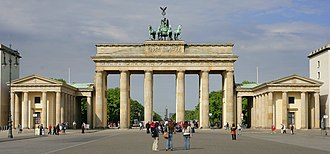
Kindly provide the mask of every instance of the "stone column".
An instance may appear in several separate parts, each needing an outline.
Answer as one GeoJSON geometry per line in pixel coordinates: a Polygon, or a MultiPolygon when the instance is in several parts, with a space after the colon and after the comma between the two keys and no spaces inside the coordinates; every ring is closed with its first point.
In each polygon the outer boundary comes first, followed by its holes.
{"type": "Polygon", "coordinates": [[[288,104],[287,97],[287,92],[282,92],[282,124],[286,125],[287,126],[288,126],[287,117],[288,114],[287,109],[288,104]]]}
{"type": "Polygon", "coordinates": [[[14,124],[15,128],[19,125],[17,124],[21,124],[20,121],[20,115],[21,111],[20,113],[20,107],[19,98],[17,93],[16,92],[14,96],[15,102],[15,112],[11,114],[15,114],[15,118],[14,119],[15,123],[14,124]]]}
{"type": "Polygon", "coordinates": [[[96,95],[95,106],[95,126],[93,127],[98,128],[102,128],[103,126],[103,122],[102,124],[103,118],[103,108],[104,98],[103,79],[103,72],[101,71],[97,71],[95,77],[95,91],[96,95]]]}
{"type": "Polygon", "coordinates": [[[222,124],[224,125],[228,122],[227,119],[226,114],[227,116],[226,110],[227,112],[226,108],[227,104],[226,100],[227,101],[226,95],[227,91],[226,92],[227,87],[226,89],[227,85],[226,87],[227,81],[226,82],[227,78],[226,77],[227,75],[225,71],[223,72],[222,73],[222,93],[223,97],[222,112],[222,124]]]}
{"type": "Polygon", "coordinates": [[[176,121],[179,122],[183,122],[185,119],[184,120],[185,103],[185,72],[183,71],[177,71],[176,78],[176,121]]]}
{"type": "Polygon", "coordinates": [[[265,94],[261,94],[261,127],[264,128],[266,127],[265,120],[266,122],[266,117],[265,114],[266,116],[266,112],[265,108],[267,103],[266,104],[265,97],[266,97],[265,94]]]}
{"type": "Polygon", "coordinates": [[[29,118],[28,113],[29,115],[28,108],[28,92],[23,92],[23,96],[22,109],[22,128],[28,128],[28,116],[29,118]]]}
{"type": "Polygon", "coordinates": [[[56,112],[55,117],[56,115],[56,121],[55,119],[56,123],[55,122],[56,126],[58,124],[61,122],[61,92],[56,92],[56,105],[55,109],[56,107],[56,112]]]}
{"type": "Polygon", "coordinates": [[[237,96],[237,123],[241,124],[242,122],[241,116],[242,112],[242,97],[241,96],[237,96]]]}
{"type": "Polygon", "coordinates": [[[268,93],[268,98],[265,99],[268,99],[268,107],[267,122],[267,126],[270,127],[273,125],[273,93],[271,92],[268,93]]]}
{"type": "Polygon", "coordinates": [[[226,72],[226,114],[226,121],[228,121],[229,125],[230,125],[234,123],[234,108],[233,99],[234,89],[234,85],[233,72],[234,71],[230,70],[226,72]]]}
{"type": "Polygon", "coordinates": [[[108,76],[107,72],[103,71],[102,75],[103,77],[103,94],[104,92],[103,99],[104,97],[103,102],[103,110],[102,127],[105,128],[107,127],[107,76],[108,76]]]}
{"type": "Polygon", "coordinates": [[[127,87],[127,126],[130,127],[130,72],[128,72],[127,87]]]}
{"type": "Polygon", "coordinates": [[[153,116],[152,118],[153,110],[152,106],[153,102],[153,72],[148,70],[149,71],[145,71],[144,78],[144,120],[145,124],[149,121],[153,121],[153,116]]]}
{"type": "Polygon", "coordinates": [[[259,99],[259,95],[257,95],[256,97],[255,95],[256,103],[256,107],[255,112],[256,110],[255,114],[256,112],[255,116],[255,120],[256,128],[259,128],[260,126],[260,115],[259,117],[260,113],[260,104],[258,103],[260,103],[259,99]]]}
{"type": "Polygon", "coordinates": [[[201,99],[202,109],[201,107],[202,113],[202,123],[200,123],[201,127],[205,128],[209,128],[209,71],[201,71],[201,85],[200,89],[201,95],[201,99]]]}
{"type": "Polygon", "coordinates": [[[301,92],[301,111],[300,109],[301,113],[301,129],[305,129],[308,127],[306,127],[308,123],[307,122],[308,117],[307,119],[306,115],[307,112],[306,107],[306,92],[301,92]]]}
{"type": "Polygon", "coordinates": [[[129,128],[127,120],[128,120],[128,113],[127,115],[128,107],[128,83],[129,73],[126,69],[125,71],[121,71],[120,76],[120,129],[127,129],[129,128]]]}
{"type": "Polygon", "coordinates": [[[12,92],[10,93],[11,97],[10,103],[11,107],[10,105],[11,109],[10,107],[11,112],[10,115],[11,113],[12,127],[12,128],[16,128],[15,119],[15,101],[14,92],[12,92]]]}
{"type": "Polygon", "coordinates": [[[88,124],[92,124],[92,110],[91,97],[89,96],[87,96],[87,122],[88,124]]]}
{"type": "Polygon", "coordinates": [[[62,95],[60,105],[60,123],[64,122],[65,118],[64,120],[65,117],[64,108],[65,101],[64,103],[65,99],[65,95],[63,92],[62,95]]]}
{"type": "Polygon", "coordinates": [[[319,93],[317,92],[314,93],[315,105],[315,128],[320,128],[320,104],[319,93]]]}
{"type": "Polygon", "coordinates": [[[45,128],[46,126],[47,128],[47,94],[46,92],[42,92],[42,99],[41,104],[42,108],[41,117],[41,124],[43,124],[45,128]]]}
{"type": "MultiPolygon", "coordinates": [[[[272,112],[273,110],[272,117],[273,115],[272,120],[273,121],[272,124],[274,124],[276,127],[276,112],[277,114],[276,107],[276,101],[272,101],[272,112]]],[[[269,94],[272,95],[268,97],[273,98],[273,93],[269,94]]]]}
{"type": "Polygon", "coordinates": [[[251,123],[252,127],[251,125],[252,128],[256,128],[256,109],[257,111],[256,106],[256,98],[257,97],[253,96],[253,107],[251,111],[251,120],[252,118],[251,123]]]}
{"type": "Polygon", "coordinates": [[[70,105],[70,124],[73,129],[74,114],[74,96],[71,96],[70,105]]]}

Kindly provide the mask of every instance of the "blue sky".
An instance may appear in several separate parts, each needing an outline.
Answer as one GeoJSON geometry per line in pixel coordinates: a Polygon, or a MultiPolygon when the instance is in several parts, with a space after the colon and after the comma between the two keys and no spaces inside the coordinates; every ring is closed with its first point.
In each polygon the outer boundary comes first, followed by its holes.
{"type": "MultiPolygon", "coordinates": [[[[330,1],[324,0],[235,0],[210,0],[206,1],[188,0],[127,0],[123,1],[117,0],[59,0],[55,1],[47,0],[1,0],[0,19],[0,43],[7,45],[11,44],[13,48],[19,50],[22,56],[20,68],[21,77],[33,74],[37,74],[47,77],[68,79],[68,68],[71,67],[71,82],[93,82],[95,65],[90,57],[95,55],[95,43],[141,43],[148,38],[147,25],[159,26],[161,15],[160,6],[167,6],[167,16],[172,26],[183,25],[182,39],[188,43],[202,42],[223,43],[234,43],[234,54],[240,57],[235,64],[235,82],[241,82],[245,80],[256,81],[256,67],[259,67],[259,82],[266,82],[293,74],[309,76],[307,55],[312,51],[330,42],[330,30],[329,11],[330,1]]],[[[175,80],[174,75],[155,75],[154,80],[154,110],[163,115],[167,105],[171,113],[175,111],[175,80]]],[[[186,75],[186,108],[191,109],[198,103],[198,75],[186,75]]],[[[143,75],[131,75],[131,97],[143,103],[143,75]]],[[[221,76],[210,75],[210,91],[219,90],[221,86],[221,76]]],[[[108,78],[109,87],[119,87],[119,76],[110,74],[108,78]]]]}

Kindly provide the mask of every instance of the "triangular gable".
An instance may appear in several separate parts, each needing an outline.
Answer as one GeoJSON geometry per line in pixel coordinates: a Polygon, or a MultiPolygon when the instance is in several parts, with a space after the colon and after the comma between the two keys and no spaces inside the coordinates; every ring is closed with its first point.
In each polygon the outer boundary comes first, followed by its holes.
{"type": "Polygon", "coordinates": [[[323,83],[306,77],[305,77],[298,75],[295,74],[293,75],[276,80],[272,81],[266,84],[270,85],[268,84],[275,85],[279,84],[282,85],[303,85],[301,84],[308,85],[320,85],[323,83]]]}
{"type": "Polygon", "coordinates": [[[21,84],[62,84],[62,82],[52,79],[47,78],[37,75],[32,75],[28,76],[18,79],[12,81],[13,86],[14,85],[21,84]]]}

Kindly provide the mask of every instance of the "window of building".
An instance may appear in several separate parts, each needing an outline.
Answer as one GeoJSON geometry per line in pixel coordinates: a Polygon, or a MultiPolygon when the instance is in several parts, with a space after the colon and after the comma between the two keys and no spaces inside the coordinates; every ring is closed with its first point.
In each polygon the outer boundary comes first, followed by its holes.
{"type": "Polygon", "coordinates": [[[34,101],[36,105],[37,104],[40,104],[40,97],[35,97],[34,101]]]}
{"type": "Polygon", "coordinates": [[[34,123],[36,124],[40,124],[40,112],[36,112],[33,114],[37,115],[33,117],[34,119],[34,123]]]}
{"type": "Polygon", "coordinates": [[[317,68],[321,67],[320,66],[320,61],[317,61],[317,68]]]}
{"type": "Polygon", "coordinates": [[[289,97],[289,104],[294,104],[295,98],[293,97],[289,97]]]}
{"type": "Polygon", "coordinates": [[[295,112],[288,112],[288,122],[287,126],[291,125],[289,124],[295,125],[295,112]]]}
{"type": "Polygon", "coordinates": [[[320,72],[318,72],[317,77],[319,80],[320,78],[320,72]]]}

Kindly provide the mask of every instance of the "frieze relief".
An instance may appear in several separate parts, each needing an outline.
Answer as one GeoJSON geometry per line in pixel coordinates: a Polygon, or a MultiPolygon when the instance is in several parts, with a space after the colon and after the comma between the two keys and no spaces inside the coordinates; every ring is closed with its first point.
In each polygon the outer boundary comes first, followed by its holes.
{"type": "Polygon", "coordinates": [[[184,53],[184,46],[145,46],[145,52],[148,53],[159,53],[157,52],[164,53],[184,53]]]}
{"type": "Polygon", "coordinates": [[[195,67],[232,67],[233,65],[233,63],[229,62],[228,63],[220,62],[193,62],[189,61],[187,62],[100,62],[96,63],[96,66],[101,67],[109,67],[107,66],[116,67],[132,67],[130,66],[139,67],[163,67],[176,66],[195,67]]]}

